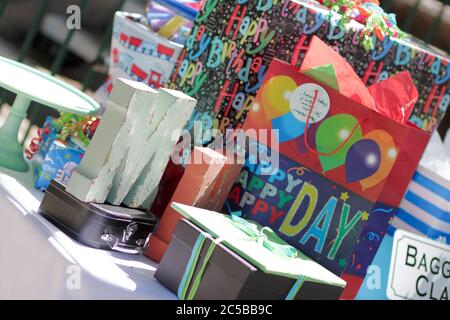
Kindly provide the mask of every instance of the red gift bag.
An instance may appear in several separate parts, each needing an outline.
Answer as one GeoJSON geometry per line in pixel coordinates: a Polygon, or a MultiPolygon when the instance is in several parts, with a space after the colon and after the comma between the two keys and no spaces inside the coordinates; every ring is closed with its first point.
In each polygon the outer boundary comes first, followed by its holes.
{"type": "MultiPolygon", "coordinates": [[[[302,73],[293,66],[274,59],[268,71],[265,80],[245,123],[243,129],[267,129],[278,138],[279,144],[272,145],[269,137],[264,145],[272,152],[279,152],[279,162],[277,167],[272,167],[270,163],[259,163],[249,154],[245,168],[230,194],[227,203],[228,212],[241,212],[243,216],[272,228],[279,236],[333,272],[344,277],[349,283],[350,291],[358,287],[378,247],[399,204],[430,138],[429,134],[405,122],[406,116],[417,97],[417,92],[410,84],[407,74],[401,74],[372,89],[353,90],[346,81],[361,81],[353,77],[343,77],[347,68],[340,63],[339,68],[330,68],[336,60],[335,54],[329,54],[329,61],[323,58],[329,48],[317,38],[316,49],[310,53],[321,57],[321,63],[302,73]],[[390,94],[385,89],[395,87],[398,92],[390,99],[379,99],[390,94]],[[366,240],[369,231],[377,241],[366,240]],[[370,101],[374,103],[368,107],[358,101],[370,101]],[[389,109],[398,109],[403,111],[388,113],[389,109]],[[346,96],[338,91],[343,88],[346,96]],[[385,104],[392,101],[392,107],[385,104]]],[[[354,88],[361,88],[358,82],[354,82],[354,88]]]]}

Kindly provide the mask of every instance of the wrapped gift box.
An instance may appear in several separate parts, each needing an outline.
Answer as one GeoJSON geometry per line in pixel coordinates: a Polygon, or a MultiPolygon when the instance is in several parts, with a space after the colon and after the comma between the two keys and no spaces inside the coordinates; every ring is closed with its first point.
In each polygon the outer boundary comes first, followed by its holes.
{"type": "Polygon", "coordinates": [[[105,84],[95,93],[103,108],[106,107],[108,97],[112,90],[114,83],[117,78],[131,79],[136,81],[143,82],[152,87],[157,89],[164,85],[168,80],[171,73],[182,50],[183,46],[167,39],[155,33],[144,23],[145,18],[138,14],[134,14],[123,12],[116,12],[114,20],[113,33],[111,45],[111,53],[108,78],[105,84]]]}
{"type": "Polygon", "coordinates": [[[224,299],[228,300],[259,299],[289,299],[338,299],[345,286],[345,282],[280,239],[272,238],[270,230],[262,229],[255,224],[239,218],[234,219],[219,213],[179,204],[173,202],[172,207],[192,221],[182,220],[178,223],[171,242],[154,276],[182,299],[224,299]]]}
{"type": "MultiPolygon", "coordinates": [[[[242,164],[234,164],[231,157],[226,156],[209,148],[203,148],[195,147],[189,162],[186,166],[185,171],[176,189],[170,202],[177,202],[205,209],[216,210],[220,210],[223,206],[226,200],[228,194],[234,182],[239,175],[242,168],[242,164]],[[198,159],[202,159],[201,163],[198,163],[198,159]]],[[[169,206],[165,210],[157,229],[152,235],[148,242],[146,255],[156,262],[160,261],[171,239],[172,234],[178,222],[181,218],[180,214],[169,206]]]]}
{"type": "Polygon", "coordinates": [[[194,121],[202,121],[204,130],[214,128],[223,131],[228,128],[238,128],[242,126],[264,79],[267,69],[274,57],[298,66],[302,63],[312,37],[316,35],[344,56],[367,86],[407,69],[411,73],[420,94],[420,98],[409,120],[426,131],[432,131],[442,119],[450,102],[449,82],[450,78],[450,64],[448,58],[413,38],[403,40],[386,38],[375,43],[375,50],[367,51],[359,39],[360,30],[364,27],[356,22],[350,24],[348,29],[340,29],[338,14],[331,15],[329,10],[316,2],[299,0],[268,1],[264,4],[260,1],[240,2],[208,0],[197,18],[191,35],[170,79],[170,85],[196,98],[199,102],[188,129],[193,129],[194,121]]]}
{"type": "Polygon", "coordinates": [[[363,26],[357,23],[350,23],[345,30],[339,26],[340,15],[330,14],[329,10],[313,1],[303,0],[292,0],[285,2],[281,13],[279,43],[275,48],[275,57],[296,65],[300,65],[312,36],[316,35],[346,58],[355,71],[366,85],[371,85],[403,71],[408,71],[411,75],[419,92],[419,99],[410,118],[411,122],[426,131],[434,131],[443,118],[450,102],[450,65],[448,56],[426,45],[420,40],[411,36],[404,39],[400,39],[385,37],[382,42],[374,36],[375,46],[374,50],[366,50],[360,39],[360,34],[363,26]],[[302,32],[293,32],[293,30],[302,30],[302,32]]]}

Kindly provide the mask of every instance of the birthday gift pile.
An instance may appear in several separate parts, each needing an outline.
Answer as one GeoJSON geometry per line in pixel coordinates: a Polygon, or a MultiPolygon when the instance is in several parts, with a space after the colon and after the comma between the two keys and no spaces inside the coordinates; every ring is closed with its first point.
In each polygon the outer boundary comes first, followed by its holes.
{"type": "MultiPolygon", "coordinates": [[[[399,30],[392,15],[385,14],[374,1],[321,0],[241,1],[206,0],[196,18],[191,33],[184,47],[174,42],[173,28],[188,24],[155,5],[163,1],[152,2],[147,18],[122,12],[116,12],[111,50],[110,78],[98,92],[107,102],[103,119],[83,159],[65,186],[53,183],[41,206],[42,213],[72,231],[77,216],[108,218],[86,237],[83,228],[94,230],[90,219],[72,236],[98,248],[118,248],[137,248],[161,265],[154,276],[182,299],[333,299],[355,297],[398,209],[434,128],[439,124],[449,104],[450,61],[399,30]],[[170,206],[162,209],[160,220],[146,212],[156,202],[164,172],[174,159],[176,141],[189,146],[180,158],[180,163],[190,160],[176,180],[170,206]],[[212,149],[210,142],[224,134],[227,129],[253,130],[259,134],[251,137],[244,164],[236,164],[230,155],[212,149]],[[202,131],[186,142],[182,134],[200,127],[202,131]],[[124,206],[130,219],[122,221],[124,206]],[[146,231],[135,238],[137,228],[146,231]],[[59,209],[63,205],[72,207],[64,212],[59,209]],[[113,227],[118,220],[122,223],[120,228],[113,227]],[[70,198],[74,205],[65,203],[70,198]]],[[[72,169],[71,161],[79,150],[70,138],[65,145],[53,137],[51,125],[41,132],[43,169],[48,165],[59,166],[51,174],[66,180],[65,169],[72,169]]]]}
{"type": "Polygon", "coordinates": [[[357,290],[399,204],[429,140],[429,134],[409,124],[407,120],[417,98],[417,91],[408,73],[401,73],[366,89],[352,69],[339,54],[327,46],[317,37],[312,38],[309,50],[300,69],[278,60],[273,61],[242,129],[267,129],[272,135],[254,143],[258,145],[258,149],[270,154],[269,161],[258,160],[261,154],[249,152],[246,163],[239,179],[230,193],[226,208],[228,212],[242,212],[243,217],[254,220],[275,230],[279,236],[334,273],[344,277],[348,283],[348,290],[357,290]],[[377,234],[378,241],[366,241],[367,234],[377,234]],[[273,162],[279,156],[278,163],[273,162]]]}
{"type": "Polygon", "coordinates": [[[223,134],[229,129],[267,128],[280,130],[281,145],[274,150],[280,151],[280,171],[270,172],[269,165],[259,162],[252,166],[247,165],[238,184],[242,188],[231,191],[227,212],[243,211],[244,216],[256,219],[262,224],[270,226],[290,243],[337,274],[344,276],[348,283],[346,297],[354,297],[400,202],[430,137],[426,132],[432,132],[441,121],[450,103],[449,89],[450,65],[448,58],[398,29],[394,16],[384,13],[375,1],[304,1],[300,0],[231,2],[208,0],[200,11],[191,34],[172,74],[169,85],[197,99],[197,107],[186,129],[194,132],[196,122],[201,122],[202,134],[194,134],[196,144],[208,145],[215,138],[210,129],[217,129],[223,134]],[[333,49],[324,55],[319,47],[317,37],[333,49]],[[334,64],[335,82],[325,81],[330,78],[326,64],[334,64]],[[313,101],[316,85],[327,89],[317,90],[317,105],[312,112],[309,104],[313,101]],[[317,75],[311,80],[311,74],[300,75],[300,71],[313,72],[314,67],[317,75]],[[339,100],[345,96],[345,102],[335,103],[339,100]],[[351,68],[345,65],[341,56],[351,68]]]}
{"type": "MultiPolygon", "coordinates": [[[[418,93],[409,74],[404,72],[367,88],[344,59],[317,37],[313,37],[301,69],[278,60],[273,60],[242,130],[263,129],[270,133],[270,137],[260,136],[266,140],[251,140],[245,166],[229,195],[225,208],[228,213],[256,222],[273,230],[275,234],[319,264],[347,281],[349,297],[357,291],[410,181],[430,137],[427,133],[407,122],[418,98],[418,93]],[[379,241],[372,243],[366,241],[369,235],[376,235],[379,241]],[[262,150],[268,155],[267,162],[260,158],[262,150]]],[[[179,254],[180,241],[187,241],[188,231],[179,231],[183,222],[174,225],[179,218],[169,210],[162,217],[160,225],[150,239],[147,255],[158,261],[163,253],[160,277],[173,291],[178,284],[174,275],[182,271],[167,267],[172,264],[185,265],[174,258],[179,254]],[[165,247],[170,240],[169,248],[164,253],[165,247]]],[[[192,171],[188,166],[186,172],[197,173],[198,179],[216,176],[220,170],[219,161],[207,161],[204,166],[193,165],[192,171]]],[[[196,193],[192,204],[200,208],[204,205],[200,199],[211,189],[214,182],[208,181],[209,185],[197,182],[188,190],[196,193]]],[[[181,180],[180,195],[188,185],[181,180]]],[[[208,284],[203,295],[211,294],[208,284]]],[[[203,266],[212,267],[210,263],[205,262],[203,266]]],[[[192,285],[189,279],[186,286],[192,285]]],[[[197,297],[193,292],[190,297],[197,297]]]]}

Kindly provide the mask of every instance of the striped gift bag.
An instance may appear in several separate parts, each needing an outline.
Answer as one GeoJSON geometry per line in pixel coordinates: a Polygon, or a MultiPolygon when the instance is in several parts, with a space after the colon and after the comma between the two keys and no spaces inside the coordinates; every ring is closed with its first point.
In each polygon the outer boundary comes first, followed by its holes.
{"type": "Polygon", "coordinates": [[[438,173],[432,171],[421,165],[415,174],[406,194],[394,219],[388,231],[389,235],[393,235],[397,228],[408,231],[450,244],[450,180],[448,180],[438,173]]]}

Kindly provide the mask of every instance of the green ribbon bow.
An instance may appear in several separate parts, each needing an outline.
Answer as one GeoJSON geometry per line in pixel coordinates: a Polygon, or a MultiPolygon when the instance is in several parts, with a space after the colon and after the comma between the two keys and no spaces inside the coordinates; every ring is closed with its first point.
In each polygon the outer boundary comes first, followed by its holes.
{"type": "Polygon", "coordinates": [[[298,252],[295,248],[288,244],[277,235],[271,228],[267,227],[262,227],[258,224],[254,222],[250,222],[242,218],[235,214],[231,214],[233,215],[227,217],[234,223],[232,224],[242,231],[251,238],[247,240],[256,240],[259,245],[264,247],[274,253],[282,257],[292,258],[296,258],[298,256],[298,252]]]}

